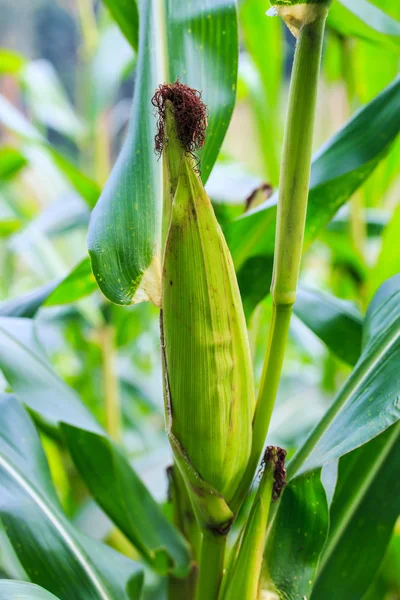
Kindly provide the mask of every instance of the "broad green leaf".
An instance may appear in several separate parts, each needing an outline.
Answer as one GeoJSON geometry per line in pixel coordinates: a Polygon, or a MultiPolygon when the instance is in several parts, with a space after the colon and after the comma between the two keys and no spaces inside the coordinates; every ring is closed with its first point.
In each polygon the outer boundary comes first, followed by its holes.
{"type": "Polygon", "coordinates": [[[0,148],[0,182],[12,178],[16,174],[24,167],[26,166],[27,162],[26,158],[19,151],[12,147],[4,146],[0,148]]]}
{"type": "Polygon", "coordinates": [[[22,78],[28,103],[32,111],[34,119],[47,126],[73,139],[80,138],[85,132],[85,127],[76,114],[68,98],[56,71],[50,62],[42,59],[27,63],[22,74],[22,78]]]}
{"type": "Polygon", "coordinates": [[[343,457],[339,464],[339,474],[330,514],[330,530],[322,556],[317,581],[312,594],[312,600],[325,600],[333,589],[341,600],[361,600],[375,576],[382,561],[400,511],[400,480],[398,476],[400,467],[400,424],[395,424],[367,444],[343,457]]]}
{"type": "MultiPolygon", "coordinates": [[[[400,128],[400,112],[398,108],[400,100],[400,76],[394,82],[372,101],[355,114],[349,122],[323,146],[314,157],[312,165],[309,199],[305,235],[306,249],[333,217],[338,210],[367,178],[387,153],[400,128]]],[[[277,195],[275,195],[264,204],[224,227],[224,231],[237,269],[243,299],[251,298],[253,306],[269,292],[272,259],[274,249],[277,195]],[[262,277],[252,277],[250,272],[247,276],[242,272],[250,269],[255,260],[260,271],[263,263],[266,276],[262,277]],[[242,287],[243,278],[248,283],[242,287]]]]}
{"type": "Polygon", "coordinates": [[[167,573],[170,569],[170,562],[165,544],[168,539],[168,550],[176,561],[175,570],[177,574],[184,575],[187,567],[188,551],[170,523],[164,516],[156,503],[151,501],[147,490],[130,466],[122,452],[103,436],[88,432],[63,424],[63,430],[74,461],[97,502],[107,514],[111,515],[115,523],[131,540],[135,540],[135,545],[142,555],[147,558],[160,573],[167,573]],[[112,488],[113,494],[109,494],[112,488]],[[155,548],[153,552],[148,551],[155,548]]]}
{"type": "Polygon", "coordinates": [[[105,5],[107,6],[110,12],[134,50],[138,50],[139,26],[139,14],[136,0],[103,0],[105,5]]]}
{"type": "MultiPolygon", "coordinates": [[[[384,431],[400,418],[400,404],[399,400],[400,378],[399,364],[400,358],[400,273],[382,285],[369,306],[364,320],[363,335],[363,348],[361,356],[353,371],[327,412],[310,437],[316,442],[311,448],[306,440],[304,447],[300,452],[305,460],[301,467],[303,471],[331,461],[366,443],[384,431]]],[[[293,471],[297,460],[295,455],[293,471]]]]}
{"type": "Polygon", "coordinates": [[[235,100],[238,50],[237,37],[236,4],[234,0],[220,0],[217,5],[213,0],[196,0],[190,3],[165,1],[165,14],[159,10],[158,2],[152,0],[139,5],[140,21],[139,48],[134,97],[130,127],[122,151],[101,197],[93,212],[89,230],[88,244],[94,274],[102,291],[109,299],[118,304],[126,304],[150,298],[156,305],[160,305],[160,242],[161,166],[153,151],[156,122],[151,103],[151,99],[158,84],[178,79],[203,92],[203,98],[209,109],[209,123],[207,140],[201,155],[201,168],[203,180],[207,178],[215,161],[227,129],[235,100]]]}
{"type": "Polygon", "coordinates": [[[170,569],[179,574],[184,574],[188,566],[189,558],[187,547],[180,535],[168,521],[130,465],[127,459],[114,443],[109,439],[87,408],[83,405],[75,392],[57,375],[37,339],[34,321],[27,319],[2,317],[0,321],[0,368],[20,400],[47,426],[56,431],[65,431],[70,452],[77,460],[77,466],[93,494],[107,513],[120,527],[125,534],[155,568],[164,573],[170,569]],[[104,499],[104,489],[109,490],[111,485],[123,487],[124,519],[121,516],[121,501],[118,495],[109,495],[104,499]],[[94,462],[92,471],[88,471],[85,463],[81,460],[83,446],[94,462]],[[136,509],[141,512],[139,516],[128,511],[136,509]],[[143,514],[152,516],[143,519],[143,514]]]}
{"type": "Polygon", "coordinates": [[[352,365],[356,364],[361,354],[362,332],[362,316],[351,302],[340,300],[332,295],[301,287],[298,291],[293,311],[327,346],[337,356],[346,362],[352,365]]]}
{"type": "Polygon", "coordinates": [[[23,55],[10,49],[4,48],[0,48],[0,75],[7,74],[13,74],[18,75],[25,64],[26,60],[23,55]]]}
{"type": "Polygon", "coordinates": [[[40,587],[30,583],[8,580],[0,580],[0,600],[59,600],[57,597],[40,587]]]}
{"type": "Polygon", "coordinates": [[[273,583],[280,598],[287,600],[297,600],[308,598],[315,580],[320,554],[324,545],[328,531],[328,506],[325,492],[320,479],[320,471],[317,470],[296,478],[285,488],[272,528],[268,536],[264,556],[266,573],[273,583]]]}
{"type": "Polygon", "coordinates": [[[330,9],[327,22],[328,26],[336,30],[342,35],[358,37],[371,42],[378,43],[389,48],[400,52],[400,23],[376,6],[367,0],[340,0],[333,3],[330,9]]]}
{"type": "Polygon", "coordinates": [[[0,516],[8,536],[22,565],[32,581],[59,595],[62,600],[74,600],[78,597],[84,600],[139,600],[143,577],[141,571],[134,562],[78,532],[63,514],[52,483],[46,458],[34,426],[25,411],[12,396],[3,395],[0,399],[0,516]]]}
{"type": "Polygon", "coordinates": [[[53,281],[25,294],[6,301],[0,304],[0,316],[14,317],[33,318],[42,306],[56,306],[75,302],[93,293],[98,288],[91,270],[89,258],[82,260],[64,279],[53,281]]]}

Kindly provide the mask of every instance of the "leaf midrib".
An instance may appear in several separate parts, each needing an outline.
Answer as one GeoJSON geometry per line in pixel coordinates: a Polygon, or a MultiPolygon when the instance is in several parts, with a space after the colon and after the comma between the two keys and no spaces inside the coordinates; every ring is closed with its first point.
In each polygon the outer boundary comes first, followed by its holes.
{"type": "Polygon", "coordinates": [[[57,517],[57,515],[37,490],[33,487],[14,465],[9,462],[4,454],[0,452],[0,465],[17,484],[30,496],[37,506],[44,514],[54,527],[78,561],[92,582],[99,595],[102,600],[116,600],[109,593],[97,573],[89,563],[85,554],[57,517]]]}

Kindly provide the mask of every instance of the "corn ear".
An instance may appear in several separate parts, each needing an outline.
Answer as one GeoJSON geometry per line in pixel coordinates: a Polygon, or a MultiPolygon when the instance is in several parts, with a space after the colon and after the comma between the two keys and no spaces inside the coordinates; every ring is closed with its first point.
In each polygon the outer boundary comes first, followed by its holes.
{"type": "Polygon", "coordinates": [[[251,359],[244,316],[234,268],[228,248],[196,169],[193,159],[187,152],[181,152],[177,168],[169,153],[176,152],[178,140],[174,136],[173,111],[170,106],[167,112],[168,141],[165,149],[171,207],[164,209],[170,220],[166,239],[162,279],[162,307],[161,320],[164,363],[167,430],[175,457],[192,497],[194,507],[200,522],[213,529],[224,529],[234,518],[229,505],[246,467],[251,448],[252,422],[255,402],[251,359]]]}

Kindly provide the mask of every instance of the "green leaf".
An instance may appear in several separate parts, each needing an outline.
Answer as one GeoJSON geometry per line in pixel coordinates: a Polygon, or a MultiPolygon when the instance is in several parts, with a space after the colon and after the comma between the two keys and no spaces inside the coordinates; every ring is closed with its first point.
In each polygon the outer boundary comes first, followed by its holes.
{"type": "Polygon", "coordinates": [[[138,50],[139,26],[139,14],[136,0],[104,0],[104,2],[126,38],[132,46],[134,50],[138,50]]]}
{"type": "Polygon", "coordinates": [[[56,373],[36,338],[35,324],[32,320],[2,317],[0,321],[0,367],[18,397],[40,421],[55,432],[65,432],[70,452],[77,461],[77,466],[93,494],[107,513],[153,566],[163,572],[170,570],[183,575],[188,567],[189,554],[182,537],[168,521],[130,465],[127,459],[113,442],[108,438],[90,412],[81,402],[77,395],[56,373]],[[117,486],[123,488],[123,519],[120,497],[109,493],[110,488],[117,486]],[[92,459],[93,471],[88,471],[86,463],[82,459],[84,452],[88,452],[88,459],[92,459]],[[107,488],[107,498],[103,496],[107,488]]]}
{"type": "Polygon", "coordinates": [[[206,180],[215,161],[227,129],[235,100],[238,50],[235,0],[219,0],[217,7],[213,0],[196,0],[190,3],[166,2],[165,23],[155,0],[140,3],[140,24],[139,47],[135,89],[130,127],[121,153],[100,199],[93,212],[89,229],[88,244],[94,274],[102,291],[109,299],[118,304],[126,304],[145,299],[151,299],[155,305],[160,305],[160,212],[162,180],[161,167],[153,151],[156,122],[151,103],[151,99],[158,84],[178,78],[183,82],[203,91],[203,98],[209,109],[209,123],[207,140],[201,156],[202,177],[206,180]],[[168,56],[168,65],[163,64],[168,56]]]}
{"type": "Polygon", "coordinates": [[[168,553],[175,559],[175,574],[186,575],[188,560],[188,550],[170,523],[164,516],[157,504],[152,500],[147,490],[130,466],[122,452],[109,440],[101,435],[85,432],[78,428],[63,425],[63,430],[74,461],[86,483],[99,504],[107,514],[111,515],[115,523],[131,540],[135,540],[135,546],[157,571],[165,574],[171,569],[168,553]],[[111,488],[114,494],[109,494],[111,488]]]}
{"type": "Polygon", "coordinates": [[[339,474],[330,514],[330,529],[327,541],[323,552],[317,581],[312,594],[312,600],[326,600],[333,589],[341,600],[361,600],[378,571],[391,537],[395,523],[400,512],[400,480],[398,476],[400,467],[400,424],[395,424],[367,444],[343,457],[339,464],[339,474]]]}
{"type": "MultiPolygon", "coordinates": [[[[333,217],[338,210],[367,178],[387,153],[400,128],[400,113],[397,108],[400,101],[400,76],[394,82],[372,101],[355,114],[351,120],[321,148],[314,157],[312,166],[309,199],[305,235],[306,249],[333,217]]],[[[246,278],[247,286],[241,286],[242,297],[247,303],[247,297],[252,298],[253,307],[269,292],[270,280],[268,276],[257,278],[243,275],[242,272],[251,268],[251,262],[256,260],[260,272],[262,262],[266,274],[270,273],[274,248],[277,195],[275,194],[270,200],[224,227],[224,231],[237,269],[239,282],[246,278]]]]}
{"type": "MultiPolygon", "coordinates": [[[[399,364],[400,358],[400,273],[381,286],[368,308],[364,321],[363,336],[363,351],[355,368],[323,418],[309,437],[316,443],[305,442],[303,449],[298,453],[303,455],[301,470],[307,470],[331,461],[366,443],[384,431],[400,418],[400,404],[399,400],[400,378],[399,364]]],[[[295,455],[292,469],[294,471],[297,459],[295,455]]]]}
{"type": "Polygon", "coordinates": [[[0,399],[0,515],[8,536],[21,563],[32,581],[59,595],[64,600],[74,600],[78,597],[84,600],[135,600],[139,598],[143,579],[142,573],[134,562],[78,532],[63,514],[52,483],[47,462],[36,431],[26,412],[12,396],[3,395],[0,399]]]}
{"type": "Polygon", "coordinates": [[[11,179],[15,175],[27,164],[27,160],[22,153],[12,147],[4,146],[0,148],[0,181],[11,179]]]}
{"type": "Polygon", "coordinates": [[[11,74],[18,75],[25,64],[26,60],[23,55],[10,49],[4,48],[0,48],[0,75],[11,74]]]}
{"type": "Polygon", "coordinates": [[[374,43],[378,43],[399,53],[400,51],[400,23],[378,7],[366,0],[341,0],[338,2],[333,2],[329,12],[327,22],[328,26],[336,30],[342,35],[357,37],[374,43]]]}
{"type": "Polygon", "coordinates": [[[57,597],[40,587],[30,583],[7,580],[0,580],[0,600],[59,600],[57,597]]]}
{"type": "Polygon", "coordinates": [[[361,315],[352,303],[341,300],[329,294],[305,288],[300,288],[297,293],[296,302],[294,306],[294,312],[327,346],[337,356],[344,361],[352,365],[356,364],[361,354],[362,334],[362,319],[361,315]]]}
{"type": "Polygon", "coordinates": [[[42,306],[56,306],[75,302],[93,293],[98,288],[91,270],[89,258],[82,260],[64,279],[53,281],[25,294],[19,296],[6,301],[0,304],[0,316],[33,318],[42,306]]]}
{"type": "Polygon", "coordinates": [[[284,492],[270,533],[267,539],[267,543],[264,555],[266,570],[276,589],[280,598],[287,600],[297,600],[308,598],[315,580],[319,558],[328,533],[328,506],[325,492],[320,479],[320,471],[318,470],[296,478],[290,482],[284,492]]]}

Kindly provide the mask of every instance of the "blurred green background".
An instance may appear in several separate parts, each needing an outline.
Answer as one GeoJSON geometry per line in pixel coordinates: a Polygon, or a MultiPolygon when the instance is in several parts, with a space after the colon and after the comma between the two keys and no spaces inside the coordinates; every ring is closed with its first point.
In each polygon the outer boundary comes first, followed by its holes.
{"type": "MultiPolygon", "coordinates": [[[[114,164],[126,131],[135,81],[136,55],[103,4],[90,0],[0,0],[0,303],[0,311],[12,299],[67,276],[87,256],[86,237],[90,211],[114,164]]],[[[167,484],[165,469],[171,461],[163,419],[158,311],[147,303],[121,308],[106,301],[90,278],[87,297],[63,306],[42,308],[36,317],[37,334],[58,373],[73,387],[115,438],[123,444],[136,468],[157,499],[165,501],[167,484]]],[[[267,199],[277,187],[289,75],[295,42],[279,20],[263,18],[267,2],[244,0],[239,7],[240,39],[239,75],[236,108],[221,152],[206,187],[222,225],[267,199]]],[[[351,309],[362,314],[379,284],[400,270],[399,140],[389,154],[306,252],[301,275],[302,286],[318,287],[352,304],[351,309]]],[[[399,37],[383,35],[368,19],[360,19],[343,6],[335,3],[328,24],[318,102],[315,151],[338,130],[357,109],[371,100],[393,80],[399,71],[399,37]]],[[[329,350],[296,316],[293,320],[281,387],[268,441],[292,450],[321,416],[351,368],[329,350]]],[[[85,531],[131,554],[133,549],[92,501],[65,450],[43,432],[42,436],[59,495],[67,514],[85,531]]],[[[364,600],[400,599],[400,527],[399,523],[379,576],[364,600]]],[[[256,373],[259,380],[270,318],[270,300],[266,298],[247,314],[256,373]]],[[[6,543],[0,542],[0,570],[11,577],[18,568],[10,559],[6,543]]],[[[400,4],[387,0],[374,0],[376,6],[398,21],[400,17],[400,4]]],[[[6,380],[0,380],[1,389],[9,389],[6,380]]]]}

